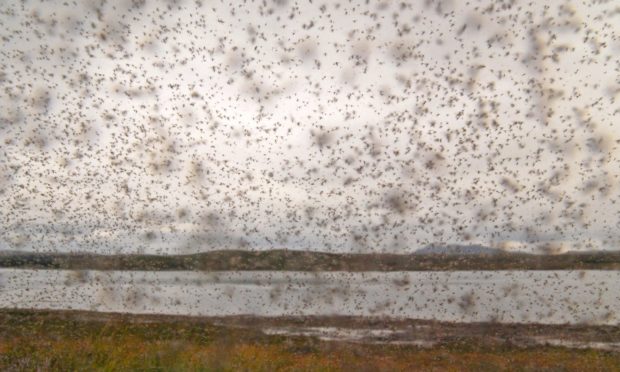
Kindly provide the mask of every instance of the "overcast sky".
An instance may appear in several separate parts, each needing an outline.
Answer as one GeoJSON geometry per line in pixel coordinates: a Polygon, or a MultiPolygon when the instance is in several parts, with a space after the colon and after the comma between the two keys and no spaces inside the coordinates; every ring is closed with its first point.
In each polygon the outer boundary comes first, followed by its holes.
{"type": "Polygon", "coordinates": [[[620,7],[617,2],[527,1],[379,1],[247,2],[225,1],[8,1],[0,4],[0,223],[0,250],[83,251],[106,253],[184,253],[222,249],[304,249],[340,252],[410,252],[431,243],[478,244],[537,252],[620,248],[620,7]]]}

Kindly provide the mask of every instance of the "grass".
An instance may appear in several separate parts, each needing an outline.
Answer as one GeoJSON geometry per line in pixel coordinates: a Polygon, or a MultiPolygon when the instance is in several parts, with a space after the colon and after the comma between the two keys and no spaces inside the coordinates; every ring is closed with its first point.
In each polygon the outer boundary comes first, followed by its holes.
{"type": "Polygon", "coordinates": [[[507,370],[534,371],[546,370],[555,371],[620,371],[620,354],[594,350],[575,350],[551,347],[521,348],[507,345],[494,347],[469,343],[456,343],[430,348],[390,345],[370,345],[321,341],[309,337],[267,336],[256,330],[246,328],[216,325],[209,321],[179,320],[170,321],[154,319],[146,321],[122,315],[109,316],[99,319],[84,317],[74,312],[40,312],[5,310],[0,313],[0,370],[26,371],[39,370],[118,371],[325,371],[408,371],[417,370],[460,371],[464,370],[487,371],[507,370]]]}

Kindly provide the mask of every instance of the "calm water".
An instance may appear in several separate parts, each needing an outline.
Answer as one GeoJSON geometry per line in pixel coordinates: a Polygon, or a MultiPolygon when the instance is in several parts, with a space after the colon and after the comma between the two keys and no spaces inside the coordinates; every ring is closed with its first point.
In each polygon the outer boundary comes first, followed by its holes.
{"type": "Polygon", "coordinates": [[[236,315],[278,316],[291,315],[334,315],[377,316],[471,322],[486,321],[538,323],[564,323],[619,324],[620,294],[620,271],[542,271],[372,272],[357,273],[341,272],[224,272],[212,273],[190,272],[89,271],[0,269],[0,306],[7,308],[74,309],[113,312],[174,314],[215,316],[236,315]]]}

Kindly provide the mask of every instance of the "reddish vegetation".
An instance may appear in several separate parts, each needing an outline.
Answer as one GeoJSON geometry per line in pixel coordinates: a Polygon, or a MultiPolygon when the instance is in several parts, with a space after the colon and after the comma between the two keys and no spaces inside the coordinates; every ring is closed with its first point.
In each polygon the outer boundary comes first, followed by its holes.
{"type": "MultiPolygon", "coordinates": [[[[446,343],[430,348],[394,345],[320,341],[314,338],[283,336],[266,336],[254,327],[243,327],[249,320],[239,319],[215,325],[213,319],[154,316],[133,316],[95,313],[6,311],[0,313],[0,368],[4,370],[134,370],[138,369],[149,370],[303,370],[326,371],[349,370],[369,371],[382,370],[538,370],[542,369],[565,370],[620,370],[620,354],[594,350],[575,350],[551,347],[522,347],[479,342],[472,338],[446,343]]],[[[340,322],[345,326],[360,325],[351,319],[340,322]]],[[[509,331],[510,326],[500,327],[499,334],[509,331]]],[[[265,322],[273,325],[278,320],[272,319],[265,322]]],[[[312,324],[316,319],[304,323],[312,324]]]]}

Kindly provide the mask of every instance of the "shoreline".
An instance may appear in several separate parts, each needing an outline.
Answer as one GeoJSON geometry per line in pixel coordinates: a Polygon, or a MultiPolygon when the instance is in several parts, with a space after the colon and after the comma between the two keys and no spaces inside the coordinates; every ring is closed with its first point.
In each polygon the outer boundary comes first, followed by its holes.
{"type": "MultiPolygon", "coordinates": [[[[499,347],[529,348],[542,345],[574,348],[599,349],[620,352],[620,325],[554,324],[476,322],[471,323],[383,317],[339,316],[252,316],[248,315],[210,316],[153,314],[139,314],[74,310],[18,309],[4,308],[0,310],[0,328],[4,327],[7,321],[20,319],[44,321],[66,321],[92,323],[157,324],[176,326],[211,326],[257,332],[263,335],[306,336],[304,330],[321,329],[362,330],[372,331],[391,330],[389,335],[367,332],[370,337],[358,339],[337,338],[332,341],[352,342],[364,344],[394,344],[426,346],[446,346],[460,344],[472,344],[499,347]],[[610,345],[610,347],[596,347],[596,345],[610,345]],[[271,332],[275,329],[282,332],[271,332]]],[[[321,339],[320,334],[308,337],[321,339]]]]}
{"type": "Polygon", "coordinates": [[[620,252],[605,252],[567,253],[555,255],[540,255],[524,253],[462,254],[342,254],[318,252],[278,250],[262,251],[243,251],[231,250],[182,255],[108,255],[81,253],[45,253],[3,252],[0,256],[0,268],[85,270],[180,271],[339,271],[359,272],[368,271],[493,271],[516,270],[620,270],[620,252]]]}

